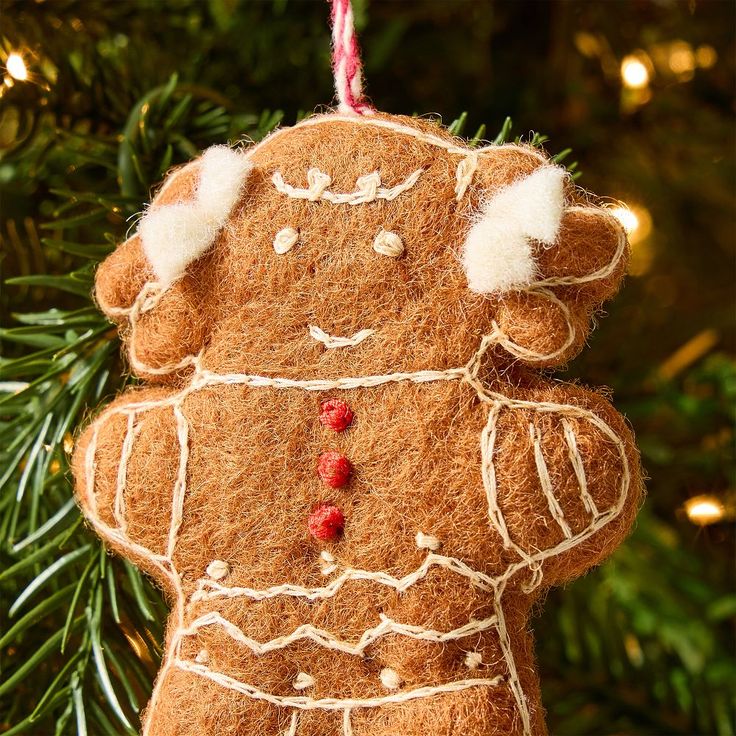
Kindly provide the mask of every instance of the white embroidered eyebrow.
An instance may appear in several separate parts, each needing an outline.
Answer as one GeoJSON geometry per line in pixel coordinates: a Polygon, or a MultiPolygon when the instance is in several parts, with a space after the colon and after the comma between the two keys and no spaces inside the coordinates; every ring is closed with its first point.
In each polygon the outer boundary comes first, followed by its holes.
{"type": "Polygon", "coordinates": [[[406,180],[390,188],[383,187],[380,174],[376,171],[359,177],[356,182],[356,188],[353,192],[341,193],[332,192],[328,188],[333,181],[330,176],[316,168],[312,168],[307,171],[308,188],[298,188],[286,183],[280,171],[275,171],[271,178],[276,189],[281,193],[291,198],[312,201],[325,201],[332,204],[343,204],[356,205],[372,202],[380,199],[391,201],[416,184],[424,169],[418,169],[408,176],[406,180]]]}

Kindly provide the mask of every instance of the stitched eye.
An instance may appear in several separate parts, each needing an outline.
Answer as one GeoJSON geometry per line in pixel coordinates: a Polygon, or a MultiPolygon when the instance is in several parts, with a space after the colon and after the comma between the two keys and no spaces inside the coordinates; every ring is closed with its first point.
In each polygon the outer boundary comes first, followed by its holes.
{"type": "Polygon", "coordinates": [[[375,238],[373,242],[373,249],[378,253],[390,257],[397,258],[401,256],[405,250],[404,245],[401,239],[396,233],[389,231],[381,230],[375,238]]]}
{"type": "Polygon", "coordinates": [[[278,254],[284,254],[291,250],[297,242],[299,237],[299,234],[297,230],[291,227],[287,227],[280,230],[275,236],[273,242],[274,251],[278,254]]]}

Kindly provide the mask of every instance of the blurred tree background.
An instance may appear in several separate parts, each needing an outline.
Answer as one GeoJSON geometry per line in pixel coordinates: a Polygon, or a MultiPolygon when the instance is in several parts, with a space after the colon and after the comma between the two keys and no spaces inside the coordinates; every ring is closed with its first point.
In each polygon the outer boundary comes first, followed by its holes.
{"type": "MultiPolygon", "coordinates": [[[[571,148],[585,187],[609,195],[630,230],[634,256],[625,288],[565,377],[608,386],[636,429],[648,476],[648,497],[633,535],[609,562],[563,591],[553,591],[535,625],[545,701],[553,734],[734,734],[736,669],[734,659],[734,369],[734,3],[715,0],[548,0],[415,0],[354,2],[364,51],[368,93],[379,110],[438,115],[492,141],[510,115],[512,138],[544,134],[551,154],[571,148]]],[[[93,307],[89,296],[95,264],[120,240],[166,170],[214,142],[260,137],[280,122],[288,124],[332,100],[326,4],[290,0],[3,0],[0,39],[0,172],[2,261],[0,395],[0,730],[4,734],[134,734],[157,667],[165,610],[159,595],[135,569],[109,555],[83,525],[71,498],[68,458],[74,432],[93,407],[110,398],[128,379],[113,329],[93,307]]]]}

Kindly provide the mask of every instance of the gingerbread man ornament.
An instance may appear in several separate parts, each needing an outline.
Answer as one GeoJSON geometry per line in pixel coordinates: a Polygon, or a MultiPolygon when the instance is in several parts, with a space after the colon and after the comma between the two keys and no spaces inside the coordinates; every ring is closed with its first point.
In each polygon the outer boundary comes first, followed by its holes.
{"type": "Polygon", "coordinates": [[[549,587],[571,580],[605,558],[625,538],[641,496],[639,461],[629,428],[602,395],[539,373],[564,363],[582,348],[594,310],[615,292],[625,270],[628,243],[616,219],[584,199],[561,169],[536,150],[519,144],[470,148],[431,122],[354,110],[312,117],[239,151],[217,146],[169,177],[132,236],[99,267],[96,284],[97,303],[121,327],[132,369],[146,384],[123,393],[90,424],[78,441],[74,459],[77,497],[93,529],[117,552],[145,569],[164,589],[171,604],[164,661],[143,724],[149,736],[257,735],[322,736],[498,736],[546,733],[528,621],[530,608],[549,587]]]}

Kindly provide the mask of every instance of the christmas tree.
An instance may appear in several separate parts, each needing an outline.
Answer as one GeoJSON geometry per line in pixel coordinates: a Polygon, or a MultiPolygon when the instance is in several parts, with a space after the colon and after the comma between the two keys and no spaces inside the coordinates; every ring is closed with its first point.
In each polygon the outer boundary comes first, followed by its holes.
{"type": "MultiPolygon", "coordinates": [[[[610,561],[550,600],[535,629],[550,730],[560,734],[731,734],[736,732],[733,557],[734,475],[733,192],[733,5],[725,2],[430,2],[355,2],[356,21],[363,34],[368,94],[383,111],[441,114],[455,133],[476,140],[523,140],[545,147],[577,175],[580,185],[616,196],[615,211],[629,229],[634,254],[626,287],[592,338],[593,348],[568,367],[567,376],[611,387],[637,433],[649,479],[648,498],[632,536],[610,561]]],[[[75,434],[94,409],[132,381],[121,359],[115,328],[96,310],[90,296],[95,265],[122,240],[165,172],[214,143],[261,138],[281,122],[291,124],[332,98],[326,6],[321,2],[210,0],[46,0],[6,0],[3,10],[0,132],[3,272],[0,377],[0,730],[7,734],[135,734],[159,663],[165,606],[159,593],[134,567],[112,556],[86,528],[71,496],[69,456],[75,434]]]]}

